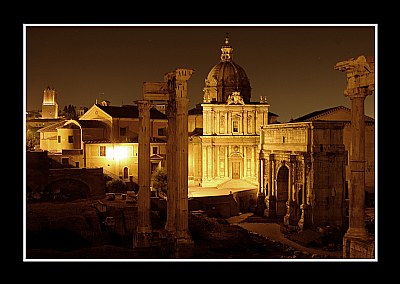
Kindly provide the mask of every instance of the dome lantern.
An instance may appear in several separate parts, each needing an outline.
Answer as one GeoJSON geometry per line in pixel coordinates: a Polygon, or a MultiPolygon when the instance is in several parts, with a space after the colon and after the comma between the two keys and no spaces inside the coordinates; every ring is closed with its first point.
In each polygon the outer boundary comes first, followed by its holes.
{"type": "Polygon", "coordinates": [[[229,41],[229,37],[227,32],[225,39],[225,43],[221,48],[221,62],[231,61],[232,60],[232,56],[233,50],[232,46],[230,46],[229,41]]]}
{"type": "Polygon", "coordinates": [[[225,41],[221,48],[221,55],[220,62],[211,68],[205,80],[205,86],[203,90],[203,103],[209,103],[213,102],[220,103],[227,103],[228,98],[232,95],[233,92],[239,92],[243,99],[244,103],[250,102],[251,94],[251,88],[249,80],[244,69],[233,61],[232,58],[233,49],[230,43],[228,34],[226,34],[225,41]]]}

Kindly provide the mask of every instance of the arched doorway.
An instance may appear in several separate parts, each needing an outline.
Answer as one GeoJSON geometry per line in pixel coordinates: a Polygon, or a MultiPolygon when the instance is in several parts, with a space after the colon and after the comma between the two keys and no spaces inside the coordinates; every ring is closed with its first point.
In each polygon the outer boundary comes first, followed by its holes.
{"type": "Polygon", "coordinates": [[[289,170],[287,166],[283,165],[278,171],[277,178],[277,182],[276,203],[276,214],[278,218],[282,218],[285,216],[286,212],[286,203],[288,199],[288,186],[289,174],[289,170]]]}
{"type": "Polygon", "coordinates": [[[129,168],[125,166],[123,169],[123,179],[126,180],[129,178],[129,168]]]}
{"type": "Polygon", "coordinates": [[[87,184],[81,181],[72,179],[61,179],[63,180],[58,180],[50,184],[44,189],[43,194],[43,200],[70,200],[83,199],[88,198],[90,193],[90,189],[87,184]]]}

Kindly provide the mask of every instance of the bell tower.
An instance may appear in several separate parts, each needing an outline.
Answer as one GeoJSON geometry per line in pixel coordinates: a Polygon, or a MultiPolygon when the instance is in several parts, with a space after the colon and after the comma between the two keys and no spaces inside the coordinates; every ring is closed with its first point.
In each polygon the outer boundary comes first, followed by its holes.
{"type": "Polygon", "coordinates": [[[42,118],[51,119],[57,119],[58,117],[58,111],[57,94],[56,90],[53,88],[47,87],[44,91],[43,97],[42,110],[42,118]]]}

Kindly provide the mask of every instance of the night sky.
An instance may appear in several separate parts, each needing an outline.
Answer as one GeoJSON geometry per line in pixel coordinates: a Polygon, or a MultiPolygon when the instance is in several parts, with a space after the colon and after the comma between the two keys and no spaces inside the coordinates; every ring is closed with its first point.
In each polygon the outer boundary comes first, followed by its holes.
{"type": "MultiPolygon", "coordinates": [[[[346,73],[334,70],[334,66],[337,62],[360,56],[375,56],[377,66],[376,46],[377,27],[373,25],[354,25],[309,25],[212,26],[208,25],[176,26],[62,26],[58,25],[46,26],[26,25],[26,93],[24,98],[26,102],[26,110],[40,110],[43,97],[43,90],[48,86],[55,88],[58,94],[58,103],[61,110],[67,105],[91,107],[97,100],[109,100],[112,105],[132,104],[142,96],[141,92],[143,82],[162,82],[164,74],[177,68],[190,68],[195,70],[192,78],[188,81],[190,108],[202,102],[204,81],[208,73],[220,60],[220,49],[228,32],[233,52],[233,61],[241,66],[247,74],[252,88],[252,101],[258,101],[260,96],[266,96],[272,112],[279,115],[278,121],[284,122],[318,110],[342,105],[350,108],[350,99],[343,96],[343,92],[346,86],[346,73]]],[[[370,96],[365,99],[365,114],[375,118],[375,97],[370,96]]]]}

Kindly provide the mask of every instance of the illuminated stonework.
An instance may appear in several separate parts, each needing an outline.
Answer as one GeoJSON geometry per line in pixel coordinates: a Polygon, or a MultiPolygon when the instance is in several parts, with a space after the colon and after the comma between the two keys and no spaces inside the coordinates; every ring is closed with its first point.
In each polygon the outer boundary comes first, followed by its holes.
{"type": "MultiPolygon", "coordinates": [[[[198,161],[202,160],[201,174],[201,184],[204,187],[215,187],[231,179],[243,179],[257,186],[257,159],[259,140],[259,131],[262,125],[268,125],[268,109],[269,105],[265,103],[249,104],[233,104],[228,101],[228,103],[219,104],[215,103],[203,103],[203,135],[201,136],[201,157],[196,157],[200,152],[194,153],[194,159],[198,161]]],[[[194,176],[194,181],[200,179],[194,176]]]]}
{"type": "Polygon", "coordinates": [[[56,90],[53,88],[47,87],[44,91],[42,107],[42,118],[48,119],[49,118],[58,118],[58,111],[57,94],[56,90]]]}
{"type": "Polygon", "coordinates": [[[345,209],[343,201],[345,185],[345,170],[347,153],[343,141],[343,123],[339,122],[314,121],[310,122],[279,124],[264,126],[260,139],[261,147],[259,155],[260,162],[259,193],[264,195],[266,204],[265,216],[280,219],[287,225],[293,226],[303,229],[312,227],[313,228],[327,224],[338,226],[343,225],[345,220],[345,209]]]}
{"type": "Polygon", "coordinates": [[[247,181],[257,187],[259,134],[261,126],[268,124],[268,104],[265,97],[261,96],[259,102],[250,102],[251,94],[251,88],[249,80],[243,68],[233,62],[233,49],[227,36],[221,50],[220,62],[212,67],[205,80],[203,103],[195,109],[189,115],[189,185],[208,187],[216,187],[232,179],[247,181]]]}

